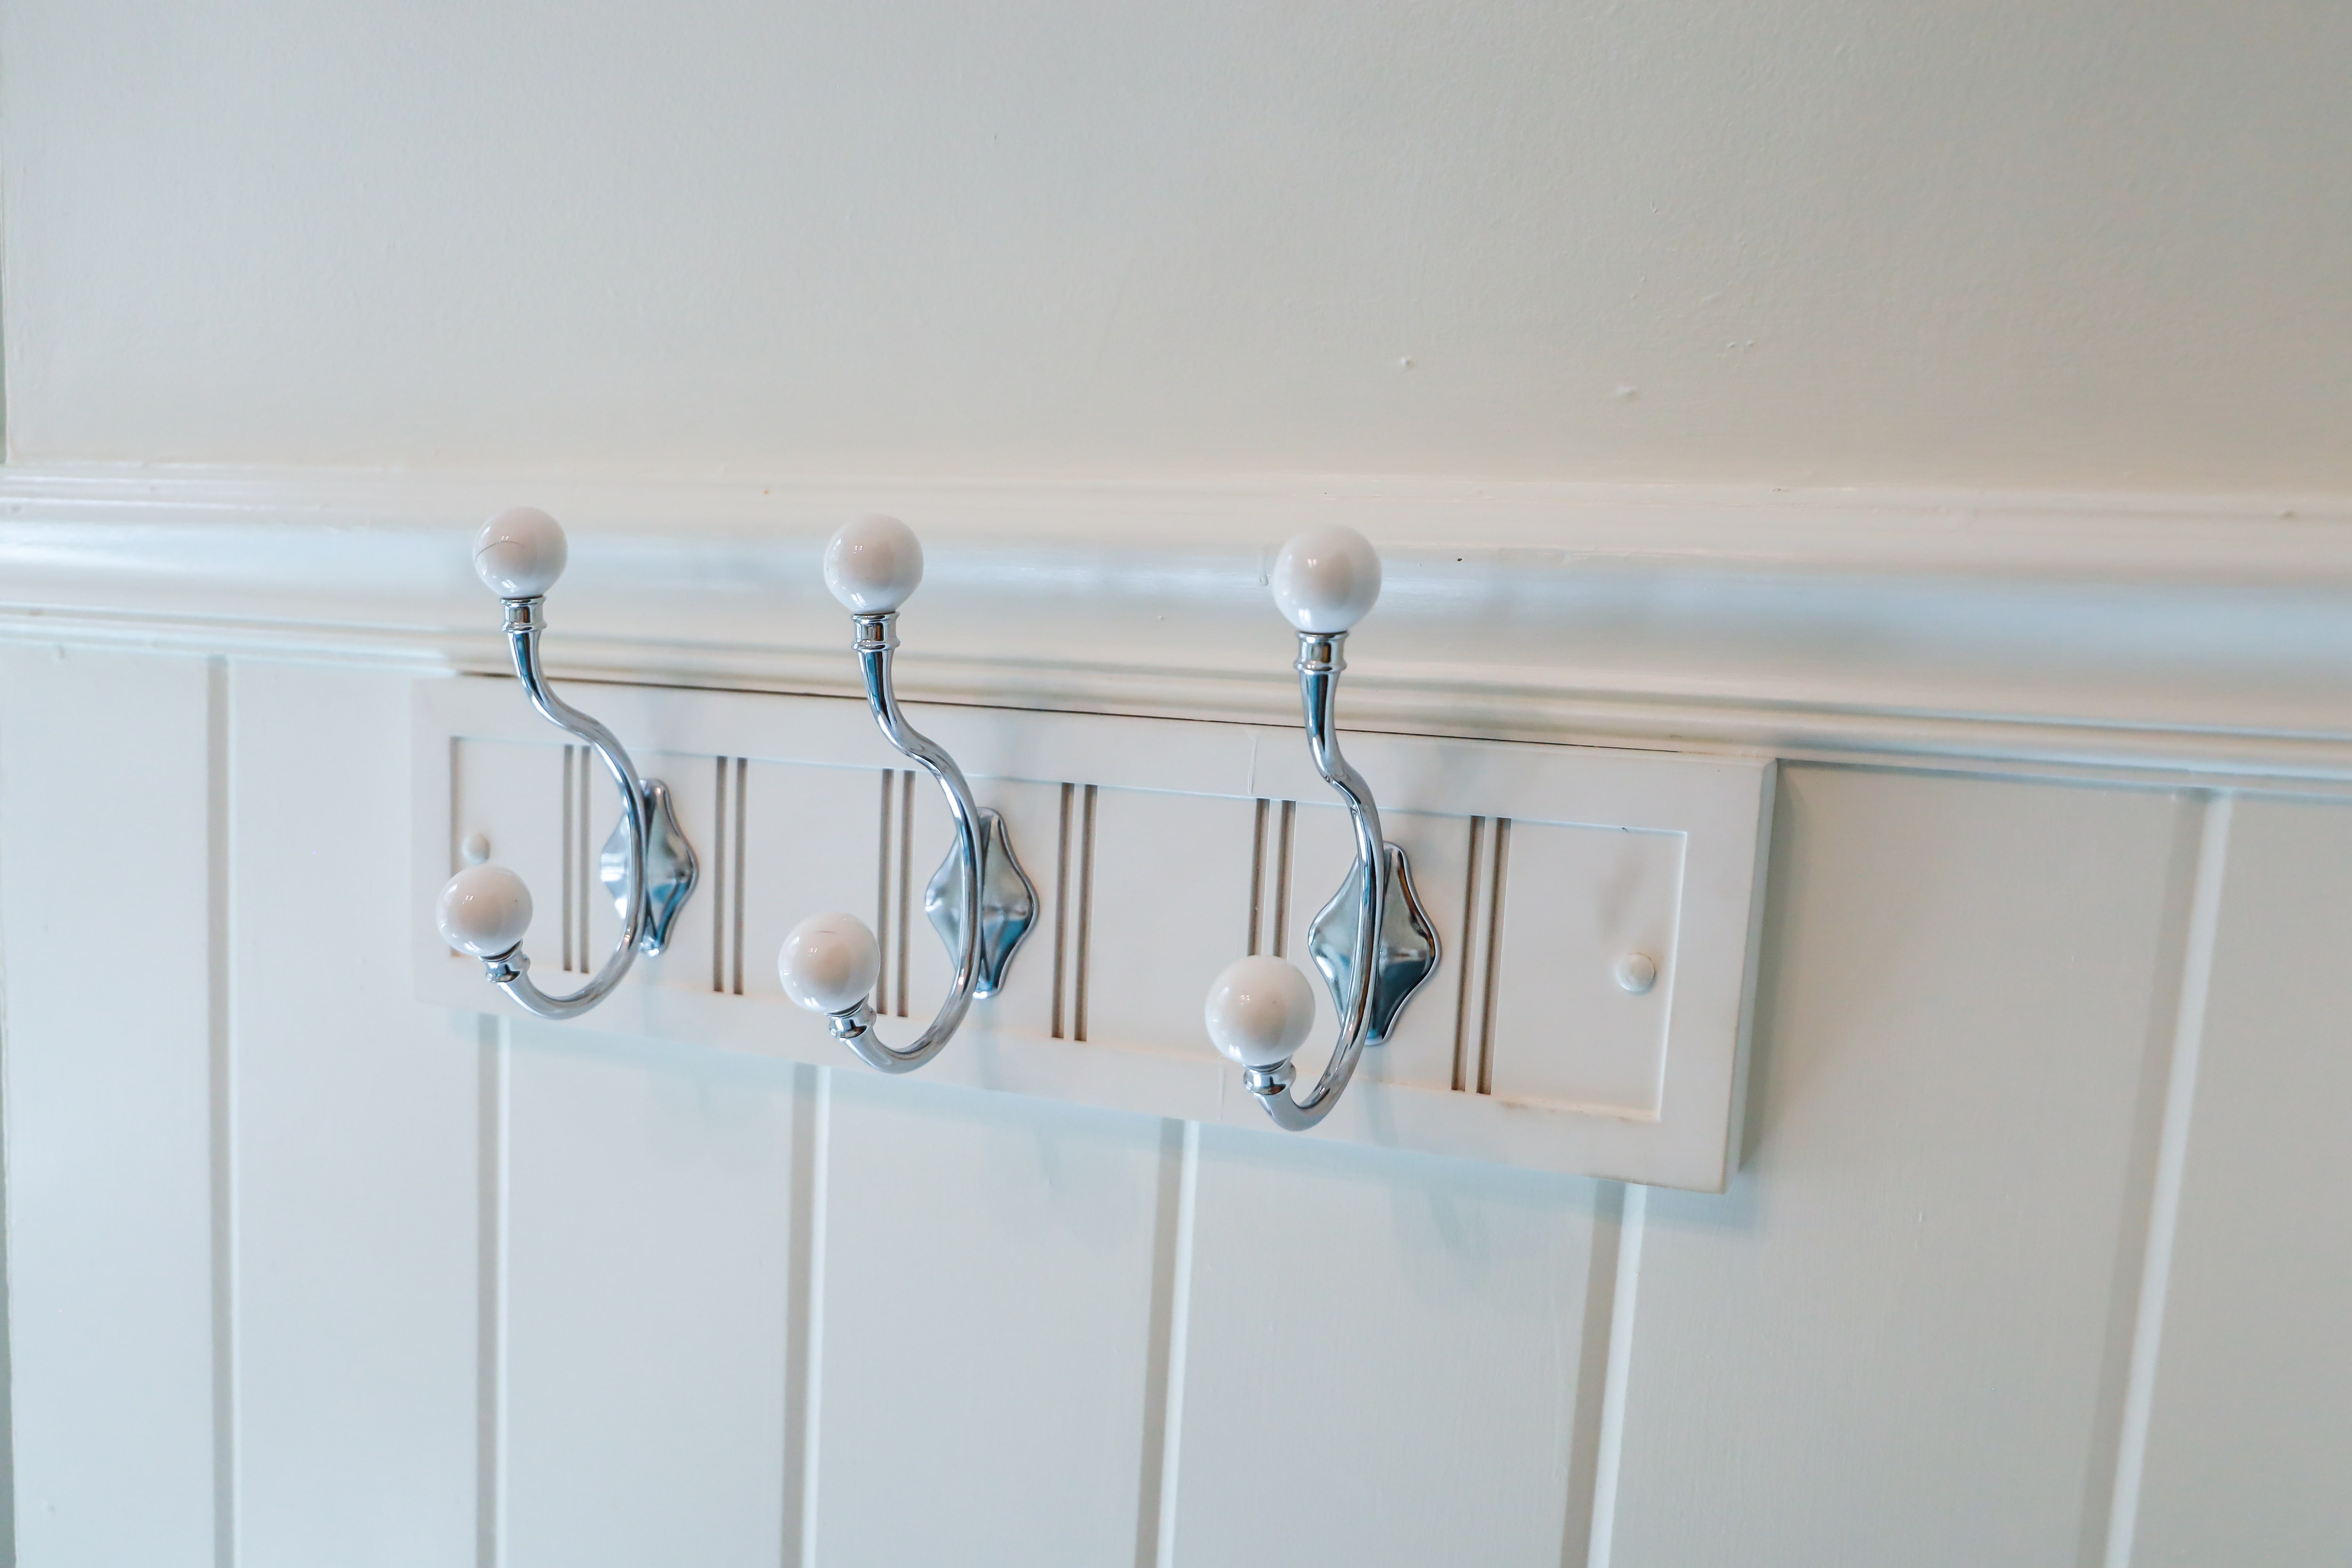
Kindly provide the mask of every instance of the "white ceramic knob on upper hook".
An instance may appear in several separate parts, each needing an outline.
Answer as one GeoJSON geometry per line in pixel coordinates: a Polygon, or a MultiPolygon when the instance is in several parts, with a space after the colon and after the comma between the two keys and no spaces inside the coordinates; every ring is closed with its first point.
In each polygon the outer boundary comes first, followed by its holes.
{"type": "Polygon", "coordinates": [[[1240,959],[1223,971],[1212,984],[1204,1009],[1204,1021],[1212,1042],[1223,1056],[1244,1067],[1267,1068],[1287,1061],[1306,1039],[1315,1022],[1316,1000],[1307,978],[1294,965],[1282,959],[1261,955],[1240,959]]]}
{"type": "Polygon", "coordinates": [[[871,515],[844,526],[832,536],[824,557],[824,574],[829,589],[845,606],[856,613],[877,613],[898,610],[920,584],[924,566],[922,550],[917,535],[906,523],[891,516],[871,515]]]}
{"type": "Polygon", "coordinates": [[[503,866],[481,863],[460,871],[446,883],[436,906],[436,924],[448,945],[483,959],[510,952],[522,939],[532,917],[532,901],[521,877],[503,866]]]}
{"type": "Polygon", "coordinates": [[[831,1014],[847,1011],[869,997],[880,972],[880,953],[876,939],[865,923],[854,915],[837,911],[813,915],[801,921],[786,935],[778,954],[778,973],[784,990],[793,1002],[814,1012],[831,1014]]]}
{"type": "Polygon", "coordinates": [[[474,557],[475,569],[483,583],[503,599],[542,596],[561,576],[568,561],[568,544],[562,529],[550,514],[536,508],[518,507],[505,510],[489,520],[477,538],[474,557]]]}
{"type": "Polygon", "coordinates": [[[1328,635],[1348,632],[1374,606],[1381,587],[1381,569],[1378,552],[1361,534],[1345,526],[1329,526],[1295,536],[1284,546],[1271,572],[1270,585],[1277,608],[1299,631],[1328,635]]]}

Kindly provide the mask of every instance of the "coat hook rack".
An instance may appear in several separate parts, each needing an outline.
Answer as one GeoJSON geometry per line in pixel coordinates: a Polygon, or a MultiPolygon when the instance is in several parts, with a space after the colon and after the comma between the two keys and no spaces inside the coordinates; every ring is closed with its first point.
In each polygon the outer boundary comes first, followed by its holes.
{"type": "Polygon", "coordinates": [[[871,996],[880,969],[879,947],[871,931],[855,915],[835,911],[810,916],[788,932],[778,954],[779,976],[787,994],[803,1007],[826,1015],[831,1032],[872,1067],[887,1073],[909,1072],[929,1061],[950,1039],[974,1000],[994,994],[1037,911],[1034,887],[1016,859],[1000,813],[976,805],[967,781],[949,752],[908,725],[895,694],[891,673],[898,612],[922,580],[923,558],[918,536],[899,520],[874,515],[841,528],[827,544],[824,568],[827,586],[855,617],[855,641],[869,706],[886,740],[938,780],[953,819],[957,841],[927,888],[925,908],[957,964],[949,994],[925,1032],[903,1050],[885,1044],[875,1030],[871,996]]]}
{"type": "Polygon", "coordinates": [[[520,942],[531,919],[531,898],[521,878],[506,866],[471,864],[450,879],[439,898],[436,913],[440,932],[452,947],[483,959],[487,977],[529,1012],[552,1020],[578,1016],[600,1004],[627,973],[637,955],[661,952],[674,920],[695,889],[698,868],[694,850],[678,825],[667,787],[661,780],[640,777],[625,750],[606,726],[558,699],[547,686],[539,651],[546,594],[563,571],[569,552],[563,531],[552,517],[533,508],[513,508],[493,517],[476,540],[474,562],[478,576],[504,602],[504,625],[518,677],[531,705],[544,719],[593,750],[621,792],[624,815],[599,855],[599,876],[621,915],[622,930],[613,951],[585,984],[568,995],[550,996],[531,982],[520,942]]]}
{"type": "Polygon", "coordinates": [[[1339,794],[1349,810],[1357,850],[1346,881],[1309,924],[1309,952],[1329,987],[1339,1019],[1338,1041],[1314,1089],[1302,1100],[1289,1093],[1295,1078],[1292,1058],[1314,1025],[1314,995],[1306,975],[1285,959],[1260,955],[1240,959],[1217,975],[1207,998],[1204,1021],[1215,1047],[1244,1068],[1244,1085],[1278,1125],[1293,1131],[1310,1128],[1328,1115],[1345,1091],[1365,1047],[1383,1043],[1405,1005],[1439,964],[1439,942],[1413,889],[1406,852],[1385,839],[1371,788],[1341,753],[1334,717],[1348,632],[1373,607],[1381,588],[1381,562],[1371,544],[1353,530],[1334,526],[1295,537],[1282,549],[1270,577],[1273,599],[1298,633],[1301,692],[1308,746],[1319,775],[1339,794]]]}

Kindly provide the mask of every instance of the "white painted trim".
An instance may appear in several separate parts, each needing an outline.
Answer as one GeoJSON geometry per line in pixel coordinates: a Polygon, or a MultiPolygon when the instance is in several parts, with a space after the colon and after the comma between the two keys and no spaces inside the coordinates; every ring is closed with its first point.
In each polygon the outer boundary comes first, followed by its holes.
{"type": "MultiPolygon", "coordinates": [[[[1505,1008],[1491,1036],[1498,1061],[1555,1058],[1551,1072],[1496,1071],[1492,1093],[1448,1088],[1444,1061],[1425,1056],[1416,1074],[1367,1071],[1308,1136],[1575,1174],[1719,1192],[1731,1174],[1732,1105],[1748,1032],[1762,861],[1775,766],[1760,760],[1372,735],[1349,742],[1349,759],[1380,784],[1382,811],[1418,858],[1424,850],[1402,818],[1506,817],[1528,836],[1572,827],[1671,837],[1675,845],[1638,873],[1621,860],[1616,897],[1630,910],[1656,900],[1659,986],[1643,1009],[1569,1023],[1554,1008],[1505,1008]],[[1574,1050],[1591,1063],[1630,1051],[1655,1076],[1637,1090],[1624,1076],[1579,1077],[1574,1050]]],[[[1237,725],[908,706],[910,721],[953,755],[980,788],[1070,782],[1128,794],[1223,797],[1232,805],[1229,903],[1168,865],[1153,879],[1159,919],[1200,930],[1241,910],[1241,831],[1253,798],[1311,802],[1328,793],[1294,734],[1237,725]]],[[[498,843],[555,803],[555,737],[506,680],[425,679],[416,683],[412,763],[412,971],[418,1001],[516,1016],[519,1009],[447,947],[427,916],[456,863],[451,847],[473,830],[498,843]],[[477,774],[457,756],[459,741],[541,749],[540,795],[493,767],[477,774]]],[[[1049,1033],[1046,997],[1034,992],[976,1011],[956,1037],[969,1044],[924,1068],[926,1079],[1274,1133],[1232,1068],[1208,1047],[1189,994],[1177,1011],[1049,1033]]],[[[684,804],[692,788],[668,763],[730,755],[829,772],[897,763],[859,702],[635,688],[598,690],[589,703],[647,769],[666,771],[684,804]]],[[[640,963],[594,1013],[597,1027],[838,1068],[841,1044],[763,978],[741,994],[719,993],[700,960],[640,963]]],[[[1558,972],[1575,967],[1620,997],[1606,973],[1621,950],[1587,948],[1546,920],[1541,899],[1524,901],[1502,930],[1506,951],[1539,954],[1555,973],[1548,995],[1574,994],[1558,972]]],[[[1141,950],[1098,904],[1074,978],[1165,968],[1167,946],[1141,950]]],[[[1191,950],[1195,973],[1213,976],[1241,943],[1191,950]]],[[[1024,850],[1034,880],[1051,874],[1047,840],[1024,850]]],[[[543,890],[561,884],[552,857],[528,872],[543,890]]],[[[789,826],[805,820],[781,793],[767,797],[789,826]]],[[[543,923],[525,950],[554,963],[543,923]]],[[[870,887],[878,862],[866,862],[849,883],[870,887]]],[[[1192,844],[1196,862],[1218,864],[1211,845],[1192,844]]],[[[584,840],[572,887],[588,887],[584,840]]],[[[1449,981],[1423,1006],[1456,1001],[1449,981]]]]}
{"type": "Polygon", "coordinates": [[[527,500],[556,510],[574,533],[573,569],[554,599],[550,659],[562,675],[775,690],[845,692],[854,676],[840,614],[817,584],[816,550],[835,522],[866,509],[897,510],[929,540],[930,577],[905,623],[900,678],[910,696],[1050,709],[1287,719],[1296,700],[1284,628],[1263,603],[1263,568],[1284,535],[1310,521],[1344,518],[1380,542],[1389,561],[1385,600],[1354,641],[1345,707],[1351,726],[1501,737],[2183,776],[2210,781],[2352,783],[2352,501],[2342,498],[2114,498],[1611,487],[1307,478],[1153,484],[680,480],[191,469],[0,468],[0,634],[16,639],[496,669],[496,615],[466,569],[472,525],[496,505],[527,500]]]}

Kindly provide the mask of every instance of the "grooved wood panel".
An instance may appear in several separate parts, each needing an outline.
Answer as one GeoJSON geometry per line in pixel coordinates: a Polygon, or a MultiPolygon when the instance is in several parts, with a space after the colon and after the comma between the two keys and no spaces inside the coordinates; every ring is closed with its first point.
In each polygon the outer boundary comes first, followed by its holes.
{"type": "Polygon", "coordinates": [[[2132,1562],[2148,1568],[2267,1568],[2352,1561],[2352,814],[2340,806],[2254,800],[2238,802],[2183,1168],[2132,1562]]]}
{"type": "Polygon", "coordinates": [[[2154,1136],[2143,1079],[2163,1068],[2151,1043],[2168,1038],[2196,836],[2184,829],[2192,806],[2167,796],[1842,770],[1790,769],[1783,783],[1751,1095],[1752,1155],[1728,1194],[1710,1200],[1648,1194],[1630,1358],[1611,1568],[1705,1563],[2042,1564],[2076,1563],[2089,1512],[2102,1521],[2113,1469],[2096,1452],[2101,1413],[2123,1395],[2108,1371],[2117,1292],[2137,1283],[2124,1239],[2147,1195],[2130,1185],[2136,1145],[2154,1136]]]}
{"type": "Polygon", "coordinates": [[[1299,1563],[1556,1565],[1591,1473],[1577,1441],[1592,1442],[1595,1424],[1578,1422],[1580,1395],[1597,1400],[1601,1365],[1586,1332],[1595,1241],[1614,1226],[1602,1209],[1613,1184],[1339,1147],[1273,1145],[1222,1129],[1201,1129],[1191,1181],[1184,1328],[1163,1566],[1234,1568],[1299,1563]]]}
{"type": "Polygon", "coordinates": [[[399,837],[374,826],[398,820],[403,791],[401,684],[383,674],[243,662],[226,674],[230,949],[235,1400],[237,1448],[236,1563],[242,1568],[462,1563],[472,1551],[476,1526],[478,1021],[411,1000],[398,901],[405,858],[399,837]]]}
{"type": "Polygon", "coordinates": [[[59,649],[12,648],[0,657],[0,907],[6,966],[7,1260],[16,1550],[25,1563],[128,1563],[178,1568],[214,1563],[229,1475],[216,1467],[215,1161],[215,1003],[214,772],[221,757],[219,668],[205,661],[59,649]]]}
{"type": "Polygon", "coordinates": [[[602,1568],[669,1561],[720,1568],[768,1568],[784,1551],[787,1371],[796,1078],[789,1065],[534,1023],[514,1023],[504,1081],[499,1524],[504,1568],[602,1568]]]}
{"type": "Polygon", "coordinates": [[[814,1275],[821,1332],[815,1352],[809,1561],[845,1568],[950,1561],[975,1568],[1128,1563],[1135,1558],[1147,1455],[1156,1461],[1160,1436],[1148,1420],[1155,1360],[1153,1298],[1173,1221],[1162,1219],[1162,1124],[1153,1119],[842,1072],[832,1073],[824,1125],[822,1241],[814,1275]]]}

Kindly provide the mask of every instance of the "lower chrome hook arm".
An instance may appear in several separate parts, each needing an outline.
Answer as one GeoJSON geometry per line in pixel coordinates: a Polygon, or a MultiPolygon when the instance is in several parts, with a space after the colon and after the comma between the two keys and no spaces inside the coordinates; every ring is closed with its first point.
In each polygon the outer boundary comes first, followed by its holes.
{"type": "Polygon", "coordinates": [[[1438,965],[1439,943],[1413,890],[1406,852],[1385,840],[1373,792],[1340,752],[1336,727],[1336,695],[1348,631],[1371,608],[1380,590],[1380,562],[1369,542],[1349,529],[1333,528],[1300,536],[1287,543],[1275,566],[1271,584],[1277,605],[1298,630],[1301,695],[1309,747],[1319,774],[1341,795],[1349,811],[1357,847],[1348,881],[1311,923],[1309,950],[1326,978],[1339,1013],[1339,1037],[1318,1080],[1304,1100],[1293,1097],[1293,1057],[1313,1026],[1316,1002],[1305,974],[1282,958],[1245,957],[1221,972],[1208,995],[1203,1017],[1213,1044],[1244,1069],[1244,1084],[1279,1126],[1295,1131],[1312,1127],[1328,1114],[1346,1089],[1365,1047],[1386,1040],[1404,1005],[1438,965]]]}
{"type": "Polygon", "coordinates": [[[483,959],[487,976],[530,1013],[550,1019],[573,1018],[597,1005],[627,973],[638,953],[659,953],[676,914],[689,898],[698,875],[695,854],[678,826],[666,784],[639,777],[626,752],[606,726],[559,700],[547,686],[539,649],[545,593],[563,570],[569,550],[560,526],[544,511],[520,507],[498,514],[483,531],[475,547],[477,574],[504,600],[506,631],[519,679],[532,706],[543,718],[593,749],[620,790],[624,817],[600,856],[600,878],[614,895],[623,925],[614,948],[587,984],[568,995],[550,996],[532,983],[520,944],[533,913],[529,890],[518,874],[502,866],[485,864],[460,870],[445,887],[436,909],[439,929],[450,945],[483,959]]]}
{"type": "Polygon", "coordinates": [[[876,1032],[870,998],[881,970],[879,946],[870,930],[855,915],[837,911],[811,916],[793,928],[778,953],[779,976],[787,993],[799,1005],[826,1015],[831,1032],[872,1067],[887,1073],[910,1072],[932,1059],[952,1037],[974,1000],[994,994],[1035,915],[1034,889],[1016,861],[1000,814],[976,805],[967,782],[950,754],[907,723],[891,680],[898,610],[920,582],[923,555],[914,532],[894,518],[872,517],[842,528],[829,543],[824,563],[828,586],[855,615],[856,652],[870,708],[886,740],[937,779],[956,828],[956,845],[927,889],[926,905],[957,965],[949,994],[924,1032],[904,1049],[888,1046],[876,1032]]]}

